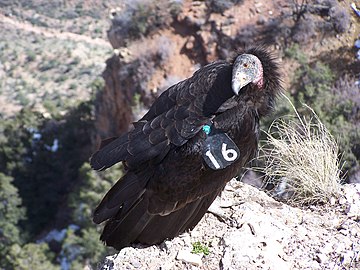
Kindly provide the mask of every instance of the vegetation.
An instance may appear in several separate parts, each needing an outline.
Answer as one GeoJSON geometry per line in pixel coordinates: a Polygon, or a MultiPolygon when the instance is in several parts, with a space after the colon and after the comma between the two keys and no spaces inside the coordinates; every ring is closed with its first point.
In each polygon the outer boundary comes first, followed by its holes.
{"type": "Polygon", "coordinates": [[[103,195],[121,175],[121,166],[100,174],[93,172],[87,162],[90,152],[90,139],[93,133],[93,122],[92,100],[81,104],[72,110],[63,119],[45,119],[38,114],[24,109],[14,118],[1,123],[0,126],[2,143],[0,149],[1,160],[0,165],[1,170],[11,176],[0,173],[1,198],[0,213],[1,221],[0,266],[5,268],[26,269],[24,265],[33,266],[33,269],[57,269],[54,263],[60,261],[71,265],[73,269],[77,269],[86,264],[95,266],[108,251],[99,240],[99,234],[100,228],[95,228],[91,221],[91,213],[103,195]],[[51,223],[58,215],[62,215],[62,221],[66,228],[66,235],[57,240],[45,238],[38,243],[33,242],[46,225],[51,223]],[[13,181],[19,189],[12,185],[13,181]]]}
{"type": "Polygon", "coordinates": [[[354,149],[357,147],[355,143],[360,141],[360,136],[358,119],[360,109],[359,88],[355,83],[355,79],[347,75],[345,75],[336,80],[336,74],[331,70],[329,66],[318,60],[311,62],[301,51],[298,46],[294,45],[285,51],[285,55],[297,61],[300,65],[295,72],[292,87],[294,91],[291,98],[301,114],[312,117],[312,113],[301,105],[306,104],[314,110],[322,123],[326,126],[339,143],[339,151],[343,156],[343,158],[346,162],[343,168],[345,172],[359,165],[360,158],[354,149]]]}
{"type": "Polygon", "coordinates": [[[306,106],[305,107],[313,115],[311,120],[299,115],[294,106],[294,109],[297,116],[295,119],[289,119],[281,118],[274,121],[267,134],[267,140],[265,144],[262,148],[262,157],[265,161],[265,167],[259,170],[264,171],[267,183],[275,184],[275,196],[282,198],[286,198],[290,203],[298,205],[304,205],[327,202],[333,197],[337,197],[341,182],[339,164],[339,151],[338,146],[335,140],[320,120],[313,110],[306,106]]]}
{"type": "Polygon", "coordinates": [[[60,266],[56,266],[50,261],[53,259],[54,255],[49,249],[48,245],[44,243],[38,244],[33,243],[29,243],[23,246],[20,246],[16,244],[11,246],[10,251],[6,258],[10,266],[9,269],[13,269],[26,270],[30,269],[49,270],[56,270],[60,269],[60,266]]]}
{"type": "Polygon", "coordinates": [[[191,245],[193,246],[193,251],[192,249],[191,253],[198,254],[203,253],[204,255],[208,255],[210,254],[209,247],[206,245],[204,245],[199,242],[195,242],[191,245]]]}
{"type": "MultiPolygon", "coordinates": [[[[138,0],[134,1],[124,1],[124,7],[117,10],[114,9],[111,14],[112,24],[110,31],[116,32],[119,40],[123,40],[124,42],[133,40],[149,34],[159,29],[169,26],[173,19],[181,10],[181,1],[168,1],[164,0],[160,1],[143,0],[141,1],[138,0]]],[[[125,44],[114,46],[117,47],[124,46],[125,44]]]]}
{"type": "Polygon", "coordinates": [[[70,251],[67,255],[68,260],[71,260],[73,264],[81,262],[82,264],[87,263],[94,266],[103,259],[104,256],[110,252],[110,249],[105,247],[102,242],[99,241],[99,237],[102,226],[96,226],[92,221],[92,213],[98,203],[102,198],[102,197],[121,176],[122,174],[122,166],[120,165],[115,166],[105,172],[99,173],[92,170],[88,162],[85,162],[79,170],[79,181],[78,185],[70,195],[68,203],[72,210],[72,222],[80,228],[76,231],[70,230],[70,231],[63,242],[63,249],[70,251]],[[78,252],[73,252],[75,248],[78,252]]]}
{"type": "MultiPolygon", "coordinates": [[[[13,178],[0,173],[0,239],[0,258],[4,258],[10,254],[11,248],[14,244],[18,244],[22,243],[20,236],[20,229],[18,225],[20,220],[23,220],[25,216],[25,209],[21,205],[21,198],[19,197],[17,188],[13,184],[13,178]]],[[[6,268],[10,266],[5,260],[0,260],[0,268],[6,268]]]]}
{"type": "MultiPolygon", "coordinates": [[[[92,80],[100,75],[103,70],[105,60],[111,52],[110,46],[100,46],[93,44],[84,42],[77,42],[73,40],[64,40],[55,36],[48,38],[39,35],[35,36],[29,32],[6,31],[4,29],[2,34],[3,38],[0,42],[0,61],[2,69],[6,73],[6,77],[1,75],[1,94],[5,99],[8,104],[14,106],[18,112],[22,107],[34,107],[36,110],[44,113],[46,117],[53,114],[64,113],[76,105],[80,102],[79,97],[84,100],[88,99],[91,94],[91,89],[90,84],[92,80]],[[45,105],[42,101],[46,101],[45,105]]],[[[8,112],[5,116],[12,116],[8,112]]]]}
{"type": "Polygon", "coordinates": [[[314,1],[306,0],[286,0],[286,5],[282,9],[282,14],[278,17],[259,23],[259,25],[247,25],[242,28],[240,28],[235,38],[235,43],[245,47],[250,39],[267,44],[276,44],[284,49],[288,48],[294,44],[298,44],[301,46],[306,46],[322,39],[344,33],[350,28],[351,22],[351,17],[348,10],[344,8],[335,0],[318,0],[314,1]]]}

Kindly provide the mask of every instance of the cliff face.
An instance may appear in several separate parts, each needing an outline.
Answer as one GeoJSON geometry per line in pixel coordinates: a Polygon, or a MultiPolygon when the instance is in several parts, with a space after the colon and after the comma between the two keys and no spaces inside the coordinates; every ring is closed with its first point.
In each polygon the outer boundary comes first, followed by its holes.
{"type": "Polygon", "coordinates": [[[115,136],[127,131],[128,125],[133,120],[131,105],[132,95],[129,88],[122,84],[123,79],[119,75],[119,71],[121,68],[121,63],[120,58],[116,55],[114,55],[106,61],[106,69],[103,73],[103,77],[105,81],[104,90],[98,93],[96,105],[96,127],[100,138],[115,136]]]}
{"type": "MultiPolygon", "coordinates": [[[[225,59],[231,57],[235,51],[254,44],[267,44],[277,55],[293,41],[301,45],[313,43],[314,47],[308,46],[304,48],[310,56],[316,56],[324,51],[335,50],[340,47],[348,46],[349,39],[338,40],[334,39],[323,40],[323,31],[335,36],[341,16],[332,19],[331,10],[343,11],[341,5],[330,6],[322,5],[321,10],[315,5],[308,8],[305,12],[308,20],[304,20],[300,12],[296,14],[297,10],[305,8],[283,0],[272,1],[265,4],[258,0],[244,1],[229,0],[219,1],[212,1],[184,1],[180,2],[172,1],[143,1],[142,5],[126,4],[111,11],[112,24],[108,32],[108,38],[114,50],[114,54],[107,62],[106,70],[103,74],[106,84],[104,91],[99,93],[97,101],[97,126],[99,130],[100,137],[106,137],[118,135],[127,130],[130,122],[140,116],[134,115],[133,108],[140,104],[148,107],[156,96],[167,87],[191,75],[198,67],[219,59],[225,59]],[[300,16],[296,20],[295,15],[300,16]]],[[[285,59],[282,63],[285,84],[288,85],[293,76],[293,71],[297,66],[285,59]]],[[[349,29],[350,35],[356,35],[356,30],[350,24],[350,18],[343,18],[341,26],[345,29],[349,29]]]]}
{"type": "MultiPolygon", "coordinates": [[[[229,57],[234,50],[241,47],[242,41],[237,41],[237,34],[241,26],[260,20],[261,14],[252,9],[250,13],[245,12],[254,4],[250,1],[241,5],[236,5],[229,1],[232,7],[219,7],[212,2],[185,1],[178,12],[160,21],[161,25],[151,28],[149,32],[136,38],[131,38],[123,31],[125,23],[136,23],[124,15],[124,7],[112,11],[113,23],[108,33],[109,40],[114,49],[114,55],[106,61],[106,69],[103,74],[105,85],[104,90],[98,94],[96,102],[96,126],[99,131],[97,141],[101,138],[117,136],[126,131],[131,121],[140,117],[142,109],[146,109],[161,92],[173,84],[192,75],[193,72],[201,66],[217,59],[223,59],[229,57]],[[244,14],[249,13],[245,16],[237,17],[232,14],[244,14]]],[[[264,7],[264,12],[269,12],[274,6],[274,2],[264,7]]],[[[161,3],[157,7],[160,13],[164,7],[164,1],[158,1],[161,3]]],[[[127,26],[130,32],[132,27],[127,26]]]]}

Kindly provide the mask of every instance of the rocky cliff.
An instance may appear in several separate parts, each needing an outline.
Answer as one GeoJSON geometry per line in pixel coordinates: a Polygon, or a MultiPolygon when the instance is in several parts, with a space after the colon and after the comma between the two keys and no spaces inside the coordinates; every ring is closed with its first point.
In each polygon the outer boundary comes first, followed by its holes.
{"type": "Polygon", "coordinates": [[[119,254],[107,257],[101,270],[135,269],[164,270],[171,269],[221,269],[225,270],[266,269],[282,270],[293,269],[360,269],[360,184],[343,186],[340,198],[332,200],[332,205],[325,207],[295,208],[274,200],[261,191],[249,185],[240,182],[233,179],[226,187],[221,196],[214,202],[205,216],[192,232],[185,233],[174,239],[166,241],[161,244],[148,247],[136,246],[122,249],[119,254]]]}

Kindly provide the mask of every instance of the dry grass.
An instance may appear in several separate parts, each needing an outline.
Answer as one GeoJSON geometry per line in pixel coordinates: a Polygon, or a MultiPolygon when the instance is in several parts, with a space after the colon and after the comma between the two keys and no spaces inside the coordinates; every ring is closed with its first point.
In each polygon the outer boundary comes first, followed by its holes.
{"type": "Polygon", "coordinates": [[[336,197],[340,186],[340,172],[338,154],[338,146],[335,140],[311,108],[305,105],[311,112],[313,116],[311,120],[300,116],[294,106],[291,104],[295,112],[296,117],[275,120],[269,129],[266,144],[261,148],[262,157],[265,161],[265,167],[260,170],[265,173],[267,181],[275,185],[275,195],[284,198],[290,203],[296,205],[305,205],[317,203],[327,203],[331,197],[336,197]]]}

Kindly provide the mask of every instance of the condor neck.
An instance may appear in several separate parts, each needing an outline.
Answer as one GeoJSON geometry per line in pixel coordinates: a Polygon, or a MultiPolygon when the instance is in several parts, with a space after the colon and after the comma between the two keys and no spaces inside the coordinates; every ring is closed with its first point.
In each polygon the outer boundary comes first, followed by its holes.
{"type": "Polygon", "coordinates": [[[215,112],[219,109],[222,104],[235,95],[232,89],[231,83],[232,73],[232,66],[225,66],[219,73],[215,81],[209,91],[207,95],[204,103],[203,110],[204,116],[209,116],[216,113],[215,112]]]}

